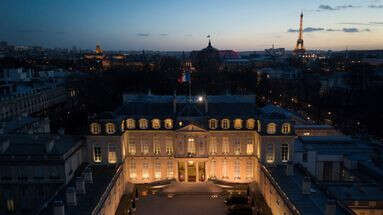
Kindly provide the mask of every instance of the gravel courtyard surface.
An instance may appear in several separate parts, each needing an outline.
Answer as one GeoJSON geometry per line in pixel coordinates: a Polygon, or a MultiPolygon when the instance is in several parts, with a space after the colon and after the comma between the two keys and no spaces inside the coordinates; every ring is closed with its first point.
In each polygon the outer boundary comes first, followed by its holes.
{"type": "Polygon", "coordinates": [[[182,195],[176,196],[170,199],[165,196],[149,196],[144,198],[137,201],[137,208],[136,215],[154,215],[158,214],[171,215],[222,215],[226,214],[226,209],[223,200],[219,198],[211,198],[205,195],[182,195]]]}

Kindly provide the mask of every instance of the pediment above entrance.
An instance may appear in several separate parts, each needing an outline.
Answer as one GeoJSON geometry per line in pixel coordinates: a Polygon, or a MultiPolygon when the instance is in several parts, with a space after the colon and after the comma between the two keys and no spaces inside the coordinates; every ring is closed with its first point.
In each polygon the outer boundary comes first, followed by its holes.
{"type": "Polygon", "coordinates": [[[188,125],[177,130],[177,131],[186,132],[206,132],[208,131],[200,127],[193,124],[190,124],[188,125]]]}

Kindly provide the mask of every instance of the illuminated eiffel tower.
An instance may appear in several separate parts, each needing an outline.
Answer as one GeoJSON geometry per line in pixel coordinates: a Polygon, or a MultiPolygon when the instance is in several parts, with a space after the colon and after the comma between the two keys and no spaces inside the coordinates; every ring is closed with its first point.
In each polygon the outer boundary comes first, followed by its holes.
{"type": "Polygon", "coordinates": [[[300,55],[298,54],[303,54],[305,51],[303,37],[303,11],[300,16],[300,24],[299,33],[299,37],[296,44],[294,51],[295,54],[300,55]]]}

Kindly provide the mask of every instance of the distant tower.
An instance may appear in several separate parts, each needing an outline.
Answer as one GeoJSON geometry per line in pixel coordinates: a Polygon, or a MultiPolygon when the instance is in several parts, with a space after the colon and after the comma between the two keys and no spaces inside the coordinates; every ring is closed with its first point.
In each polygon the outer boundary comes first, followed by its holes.
{"type": "Polygon", "coordinates": [[[300,16],[300,24],[299,33],[299,37],[296,44],[294,51],[297,54],[303,54],[305,51],[303,37],[303,11],[300,16]]]}

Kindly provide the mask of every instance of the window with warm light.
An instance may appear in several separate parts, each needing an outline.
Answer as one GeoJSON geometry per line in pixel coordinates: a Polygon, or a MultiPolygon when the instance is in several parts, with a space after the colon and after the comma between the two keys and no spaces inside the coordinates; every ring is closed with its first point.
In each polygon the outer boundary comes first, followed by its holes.
{"type": "Polygon", "coordinates": [[[160,141],[158,137],[154,137],[153,140],[153,144],[154,150],[153,150],[155,155],[159,155],[161,152],[161,150],[160,141]]]}
{"type": "Polygon", "coordinates": [[[218,150],[217,137],[211,137],[210,145],[209,149],[209,153],[212,155],[213,155],[217,154],[218,150]]]}
{"type": "Polygon", "coordinates": [[[153,119],[152,122],[152,128],[155,129],[159,129],[161,127],[160,120],[158,119],[153,119]]]}
{"type": "Polygon", "coordinates": [[[274,123],[269,123],[267,126],[267,134],[275,134],[276,132],[276,124],[274,123]]]}
{"type": "Polygon", "coordinates": [[[155,179],[161,179],[161,163],[158,159],[155,163],[155,171],[154,175],[155,179]]]}
{"type": "Polygon", "coordinates": [[[140,119],[139,121],[139,125],[140,129],[147,129],[148,127],[148,120],[146,119],[140,119]]]}
{"type": "Polygon", "coordinates": [[[135,120],[133,119],[128,119],[126,120],[127,128],[128,129],[135,129],[135,120]]]}
{"type": "Polygon", "coordinates": [[[216,178],[216,162],[217,161],[213,160],[209,163],[211,163],[210,170],[210,178],[214,178],[212,179],[216,178]]]}
{"type": "Polygon", "coordinates": [[[240,155],[241,151],[241,147],[240,140],[239,138],[234,138],[234,154],[236,155],[240,155]]]}
{"type": "Polygon", "coordinates": [[[130,163],[130,178],[132,179],[136,179],[137,176],[136,171],[136,164],[135,160],[131,160],[130,163]]]}
{"type": "Polygon", "coordinates": [[[234,162],[234,178],[235,180],[239,180],[240,178],[240,160],[238,159],[237,158],[234,162]]]}
{"type": "Polygon", "coordinates": [[[165,119],[164,122],[165,128],[168,129],[172,129],[173,127],[173,120],[171,119],[165,119]]]}
{"type": "Polygon", "coordinates": [[[167,178],[170,179],[174,177],[173,165],[173,161],[172,160],[168,160],[167,165],[167,178]]]}
{"type": "Polygon", "coordinates": [[[141,152],[145,155],[147,155],[149,152],[149,145],[147,141],[145,140],[144,139],[141,145],[141,152]]]}
{"type": "Polygon", "coordinates": [[[108,158],[108,162],[111,164],[113,164],[117,162],[117,155],[116,148],[113,146],[109,146],[108,158]]]}
{"type": "Polygon", "coordinates": [[[272,143],[268,143],[266,147],[267,147],[266,150],[266,162],[269,163],[273,163],[274,161],[274,145],[272,143]]]}
{"type": "Polygon", "coordinates": [[[128,146],[128,150],[130,155],[135,155],[136,153],[136,145],[134,141],[129,141],[128,146]]]}
{"type": "Polygon", "coordinates": [[[289,123],[286,123],[282,124],[282,133],[285,134],[289,134],[291,131],[291,127],[289,123]]]}
{"type": "Polygon", "coordinates": [[[289,156],[289,149],[288,144],[284,143],[282,144],[281,145],[281,156],[282,162],[286,162],[290,159],[288,158],[289,156]]]}
{"type": "Polygon", "coordinates": [[[229,129],[230,127],[230,120],[228,119],[224,119],[221,121],[221,125],[222,129],[229,129]]]}
{"type": "Polygon", "coordinates": [[[173,141],[171,137],[166,137],[165,139],[166,151],[167,155],[172,155],[173,153],[173,141]]]}
{"type": "Polygon", "coordinates": [[[234,128],[237,129],[241,129],[242,127],[242,119],[235,119],[234,122],[234,128]]]}
{"type": "Polygon", "coordinates": [[[194,154],[196,153],[196,149],[195,142],[194,138],[188,138],[187,146],[187,150],[189,154],[194,154]]]}
{"type": "Polygon", "coordinates": [[[115,125],[112,123],[106,123],[105,127],[106,125],[106,133],[109,134],[114,134],[116,130],[115,125]]]}
{"type": "Polygon", "coordinates": [[[227,137],[223,137],[222,142],[222,153],[225,154],[229,154],[229,138],[227,137]]]}
{"type": "Polygon", "coordinates": [[[249,179],[253,178],[254,173],[253,166],[253,161],[251,160],[247,160],[246,165],[246,178],[249,179]]]}
{"type": "Polygon", "coordinates": [[[91,127],[90,129],[92,134],[97,134],[101,133],[101,125],[98,123],[92,123],[90,127],[91,127]]]}
{"type": "Polygon", "coordinates": [[[209,128],[212,129],[216,129],[218,125],[218,120],[214,119],[210,119],[209,122],[209,128]]]}
{"type": "Polygon", "coordinates": [[[246,125],[247,129],[254,129],[255,125],[255,120],[251,118],[247,120],[246,125]]]}
{"type": "Polygon", "coordinates": [[[222,165],[222,177],[224,178],[228,178],[227,167],[227,160],[225,160],[227,159],[223,160],[222,165]]]}
{"type": "Polygon", "coordinates": [[[93,153],[94,159],[93,159],[95,163],[99,163],[102,162],[102,156],[101,147],[95,146],[93,151],[95,152],[93,153]]]}
{"type": "Polygon", "coordinates": [[[249,138],[248,141],[246,149],[246,151],[248,155],[252,155],[254,151],[254,146],[253,139],[249,138]]]}
{"type": "Polygon", "coordinates": [[[149,165],[148,161],[144,161],[143,163],[142,172],[142,178],[145,180],[149,179],[149,165]]]}

